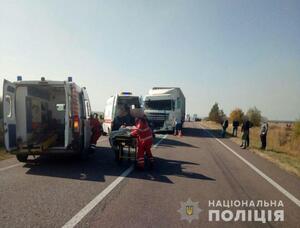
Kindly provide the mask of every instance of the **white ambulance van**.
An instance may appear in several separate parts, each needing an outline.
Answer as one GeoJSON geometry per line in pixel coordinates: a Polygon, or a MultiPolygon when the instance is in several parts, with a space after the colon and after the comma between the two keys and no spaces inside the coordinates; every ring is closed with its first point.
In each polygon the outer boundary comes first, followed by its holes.
{"type": "Polygon", "coordinates": [[[141,97],[133,95],[131,92],[122,92],[122,93],[112,96],[107,100],[104,113],[104,122],[102,126],[103,128],[103,132],[108,135],[111,131],[112,127],[112,123],[117,114],[116,111],[119,105],[126,105],[130,107],[134,106],[136,108],[140,108],[141,106],[141,97]]]}
{"type": "Polygon", "coordinates": [[[26,162],[29,155],[39,155],[47,153],[77,153],[85,157],[87,153],[90,142],[91,132],[89,121],[89,117],[91,110],[89,98],[85,87],[80,87],[73,82],[70,76],[67,81],[49,81],[42,77],[40,81],[23,81],[21,76],[18,76],[17,82],[10,82],[4,79],[3,88],[3,112],[4,142],[6,150],[11,153],[16,155],[17,159],[22,162],[26,162]]]}

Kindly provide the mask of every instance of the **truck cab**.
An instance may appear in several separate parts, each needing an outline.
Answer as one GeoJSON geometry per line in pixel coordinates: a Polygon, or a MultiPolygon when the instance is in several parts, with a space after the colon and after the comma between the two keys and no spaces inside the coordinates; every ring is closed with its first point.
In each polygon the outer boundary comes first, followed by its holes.
{"type": "Polygon", "coordinates": [[[39,155],[47,153],[86,153],[90,141],[91,133],[89,118],[91,111],[89,98],[85,87],[80,87],[72,82],[72,78],[69,77],[68,81],[50,81],[43,78],[39,81],[23,81],[20,76],[16,82],[11,82],[4,79],[3,88],[3,112],[4,142],[6,150],[11,153],[16,155],[17,159],[22,162],[26,162],[29,155],[39,155]]]}
{"type": "Polygon", "coordinates": [[[185,117],[185,98],[180,88],[174,87],[153,87],[149,92],[144,98],[144,107],[145,113],[151,125],[153,130],[157,132],[160,131],[173,131],[175,126],[175,119],[181,119],[183,124],[185,117]]]}

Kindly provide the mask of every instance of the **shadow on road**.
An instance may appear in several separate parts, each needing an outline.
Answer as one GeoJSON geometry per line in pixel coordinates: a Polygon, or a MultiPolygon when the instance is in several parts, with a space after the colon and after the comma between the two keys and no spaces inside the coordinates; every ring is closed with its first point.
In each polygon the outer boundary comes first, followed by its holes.
{"type": "Polygon", "coordinates": [[[161,147],[180,147],[178,146],[186,147],[199,148],[195,146],[184,142],[168,138],[164,139],[159,145],[161,147]]]}
{"type": "Polygon", "coordinates": [[[82,180],[89,181],[96,181],[105,182],[105,176],[119,176],[125,168],[127,168],[130,164],[124,161],[124,164],[118,165],[115,163],[113,154],[109,147],[98,147],[95,154],[91,155],[87,160],[82,160],[77,157],[68,155],[42,156],[28,162],[28,163],[23,166],[30,169],[25,174],[31,175],[46,176],[62,178],[82,180]]]}
{"type": "Polygon", "coordinates": [[[213,138],[212,133],[216,138],[221,138],[221,135],[222,131],[218,129],[206,129],[194,128],[190,128],[186,127],[188,128],[184,128],[183,135],[184,133],[184,136],[190,137],[207,138],[213,138]],[[209,131],[211,133],[210,135],[207,131],[209,131]]]}
{"type": "MultiPolygon", "coordinates": [[[[84,161],[74,156],[66,155],[60,155],[42,156],[32,159],[23,166],[30,169],[25,174],[32,175],[53,177],[88,181],[106,182],[105,176],[120,176],[121,173],[133,163],[125,161],[118,165],[114,160],[114,155],[109,147],[97,147],[95,153],[88,160],[84,161]]],[[[184,165],[198,165],[200,164],[183,161],[171,160],[160,158],[156,158],[156,165],[153,171],[138,172],[134,171],[130,176],[130,178],[137,178],[152,181],[157,181],[167,183],[174,183],[166,176],[176,176],[194,179],[212,181],[216,180],[212,178],[199,173],[185,171],[184,165]]],[[[195,146],[173,139],[164,139],[159,146],[162,147],[176,147],[180,146],[185,147],[195,147],[195,146]]],[[[209,137],[209,135],[204,133],[202,129],[191,129],[186,132],[188,132],[196,137],[209,137]],[[196,134],[200,132],[200,136],[196,134]]]]}
{"type": "Polygon", "coordinates": [[[129,177],[132,178],[142,179],[152,181],[164,182],[165,183],[173,184],[173,182],[167,177],[170,176],[174,176],[187,178],[200,180],[211,181],[215,181],[215,179],[204,175],[199,173],[185,171],[185,169],[182,165],[200,165],[197,163],[188,162],[186,161],[172,160],[160,158],[156,158],[155,161],[155,167],[153,170],[149,171],[148,170],[144,171],[137,171],[132,173],[129,177]]]}

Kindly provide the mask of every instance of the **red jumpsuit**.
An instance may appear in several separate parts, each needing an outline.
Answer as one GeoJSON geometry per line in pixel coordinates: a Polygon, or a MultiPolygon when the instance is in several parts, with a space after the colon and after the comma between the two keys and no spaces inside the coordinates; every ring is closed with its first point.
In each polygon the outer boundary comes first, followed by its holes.
{"type": "Polygon", "coordinates": [[[101,126],[99,121],[97,120],[99,119],[93,118],[91,119],[90,120],[90,124],[92,132],[91,140],[90,143],[92,148],[95,148],[97,143],[97,141],[101,135],[101,131],[100,130],[101,126]]]}
{"type": "Polygon", "coordinates": [[[144,168],[144,154],[146,151],[146,154],[151,163],[153,163],[154,159],[151,152],[151,148],[153,141],[152,131],[149,127],[146,120],[141,118],[138,118],[136,122],[135,129],[132,130],[131,135],[135,137],[137,137],[137,150],[138,148],[137,155],[137,166],[140,168],[144,168]]]}

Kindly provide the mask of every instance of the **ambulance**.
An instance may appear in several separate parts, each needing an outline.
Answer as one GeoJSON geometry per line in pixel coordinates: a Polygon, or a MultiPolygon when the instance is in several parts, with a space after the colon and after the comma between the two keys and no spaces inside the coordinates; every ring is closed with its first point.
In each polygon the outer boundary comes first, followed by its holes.
{"type": "Polygon", "coordinates": [[[70,76],[67,81],[54,81],[46,80],[43,76],[41,80],[33,81],[23,81],[21,76],[18,76],[17,81],[13,82],[4,79],[3,88],[3,115],[4,141],[5,147],[8,152],[16,155],[17,159],[21,162],[26,162],[29,155],[39,155],[49,153],[77,153],[84,157],[87,155],[90,142],[91,132],[89,121],[89,116],[91,112],[90,103],[86,88],[78,86],[73,82],[70,76]]]}
{"type": "Polygon", "coordinates": [[[142,103],[142,101],[141,97],[134,95],[130,92],[122,92],[113,96],[112,96],[107,100],[104,113],[104,119],[103,126],[102,124],[104,134],[109,134],[111,131],[112,127],[112,123],[117,114],[117,112],[118,106],[122,105],[126,105],[129,107],[140,108],[142,103]]]}

